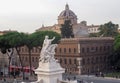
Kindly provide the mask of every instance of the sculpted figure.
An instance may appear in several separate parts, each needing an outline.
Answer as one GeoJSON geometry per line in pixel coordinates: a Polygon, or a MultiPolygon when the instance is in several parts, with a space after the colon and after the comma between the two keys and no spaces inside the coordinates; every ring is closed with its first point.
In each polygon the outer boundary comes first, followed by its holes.
{"type": "Polygon", "coordinates": [[[45,36],[45,37],[42,48],[40,55],[40,60],[38,61],[43,62],[49,62],[54,60],[55,48],[56,48],[57,44],[52,44],[51,45],[52,41],[56,38],[54,37],[51,39],[50,40],[48,36],[45,36]]]}

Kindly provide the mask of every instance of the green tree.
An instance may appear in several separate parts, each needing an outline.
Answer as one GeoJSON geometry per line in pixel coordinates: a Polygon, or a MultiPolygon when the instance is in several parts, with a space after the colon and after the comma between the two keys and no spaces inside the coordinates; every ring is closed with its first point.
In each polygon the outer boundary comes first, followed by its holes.
{"type": "Polygon", "coordinates": [[[114,49],[120,51],[120,34],[115,37],[114,45],[114,49]]]}
{"type": "MultiPolygon", "coordinates": [[[[23,71],[23,65],[20,54],[20,47],[25,45],[26,38],[26,34],[17,32],[11,32],[4,34],[0,39],[0,41],[3,41],[4,39],[4,42],[0,42],[4,45],[3,48],[0,49],[3,49],[4,47],[4,52],[6,53],[8,51],[12,51],[11,55],[9,55],[9,60],[10,58],[9,63],[10,66],[10,61],[13,53],[15,48],[15,50],[16,50],[19,57],[19,58],[22,68],[23,71]],[[5,41],[5,45],[4,43],[5,41]]],[[[24,78],[24,71],[23,73],[23,80],[24,78]]]]}
{"type": "Polygon", "coordinates": [[[99,31],[100,29],[99,36],[108,37],[115,37],[118,33],[118,26],[119,28],[118,24],[113,24],[110,20],[110,22],[103,24],[105,25],[100,25],[99,31]]]}
{"type": "Polygon", "coordinates": [[[110,57],[111,64],[115,69],[120,70],[120,33],[119,35],[115,37],[114,46],[114,50],[111,56],[110,57]]]}
{"type": "Polygon", "coordinates": [[[62,38],[68,38],[72,37],[73,38],[74,37],[72,25],[70,20],[65,20],[64,24],[60,25],[63,26],[61,28],[61,32],[62,38]]]}
{"type": "MultiPolygon", "coordinates": [[[[10,67],[11,57],[13,53],[13,51],[12,49],[10,54],[7,52],[10,52],[10,50],[9,50],[11,47],[8,42],[9,41],[6,41],[5,37],[1,36],[0,37],[0,49],[1,53],[6,54],[8,56],[9,64],[8,66],[10,67]]],[[[8,73],[10,73],[10,69],[8,67],[8,73]]]]}

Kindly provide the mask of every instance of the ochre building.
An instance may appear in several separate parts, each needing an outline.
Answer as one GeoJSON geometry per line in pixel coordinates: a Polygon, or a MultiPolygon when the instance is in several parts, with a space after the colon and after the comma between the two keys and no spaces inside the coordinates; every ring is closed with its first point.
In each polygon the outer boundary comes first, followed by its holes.
{"type": "Polygon", "coordinates": [[[56,56],[55,56],[60,62],[62,67],[64,67],[67,73],[73,73],[82,74],[93,73],[100,72],[104,72],[109,69],[110,65],[109,67],[109,56],[111,53],[113,49],[113,41],[114,39],[110,37],[95,37],[93,38],[78,38],[66,39],[62,39],[59,44],[57,49],[56,50],[56,56]]]}

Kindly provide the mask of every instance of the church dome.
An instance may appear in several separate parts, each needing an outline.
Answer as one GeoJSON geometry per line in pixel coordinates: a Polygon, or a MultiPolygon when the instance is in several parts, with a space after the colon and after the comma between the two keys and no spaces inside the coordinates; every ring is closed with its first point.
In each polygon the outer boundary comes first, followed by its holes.
{"type": "Polygon", "coordinates": [[[67,16],[71,16],[76,17],[75,13],[73,11],[69,10],[69,7],[67,3],[65,8],[66,9],[62,11],[59,16],[62,17],[62,16],[66,17],[67,16]]]}
{"type": "Polygon", "coordinates": [[[72,25],[73,24],[76,24],[77,22],[77,17],[73,11],[69,9],[69,5],[67,4],[66,3],[65,9],[66,10],[64,10],[59,14],[58,19],[58,24],[63,24],[65,20],[71,20],[72,25]]]}

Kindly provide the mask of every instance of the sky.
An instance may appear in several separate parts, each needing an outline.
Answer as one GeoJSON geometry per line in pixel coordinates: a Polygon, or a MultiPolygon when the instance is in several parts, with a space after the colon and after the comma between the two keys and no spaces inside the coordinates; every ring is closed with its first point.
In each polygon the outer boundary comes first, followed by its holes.
{"type": "Polygon", "coordinates": [[[83,21],[83,20],[87,21],[87,24],[90,25],[92,24],[97,25],[103,24],[108,22],[111,21],[116,24],[119,24],[120,26],[120,0],[0,0],[0,31],[9,30],[16,30],[20,32],[26,32],[31,33],[42,26],[43,23],[45,27],[46,26],[50,26],[56,24],[57,24],[57,20],[58,16],[65,8],[66,2],[69,6],[70,10],[71,10],[77,15],[78,21],[79,22],[83,21]]]}

